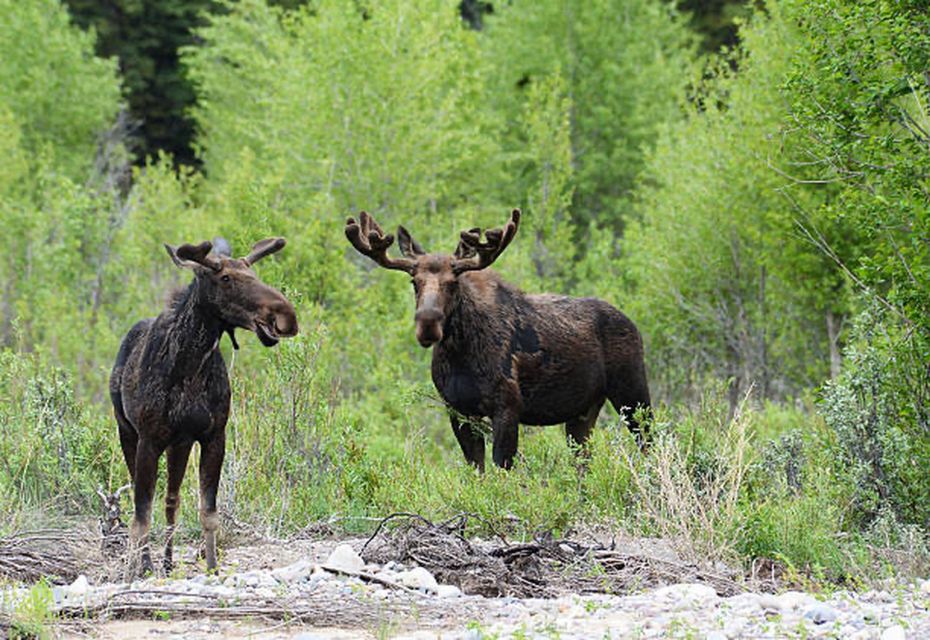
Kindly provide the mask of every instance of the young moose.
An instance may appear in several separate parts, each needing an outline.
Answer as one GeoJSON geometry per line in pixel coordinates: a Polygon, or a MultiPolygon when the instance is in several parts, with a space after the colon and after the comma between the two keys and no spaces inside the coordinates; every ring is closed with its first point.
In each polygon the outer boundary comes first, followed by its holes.
{"type": "MultiPolygon", "coordinates": [[[[505,228],[488,230],[482,243],[480,228],[464,231],[454,255],[427,254],[402,226],[397,234],[403,258],[390,258],[386,252],[394,241],[366,211],[348,221],[344,232],[355,249],[385,268],[410,273],[416,297],[416,339],[425,349],[433,345],[432,378],[439,393],[455,411],[469,417],[491,417],[494,463],[509,470],[518,449],[518,424],[545,425],[564,423],[567,435],[579,445],[585,442],[606,398],[623,415],[641,447],[646,445],[647,428],[633,418],[636,407],[649,408],[650,400],[643,358],[642,340],[635,325],[621,312],[599,299],[548,295],[525,295],[487,269],[515,237],[521,212],[514,209],[505,228]]],[[[484,468],[485,449],[484,438],[452,415],[452,427],[467,460],[480,469],[484,468]]]]}
{"type": "MultiPolygon", "coordinates": [[[[179,291],[162,315],[138,322],[123,339],[110,379],[110,393],[119,430],[120,441],[134,487],[135,511],[130,533],[130,550],[141,550],[142,571],[151,571],[152,565],[147,539],[159,456],[166,450],[168,479],[165,506],[167,525],[164,565],[167,572],[172,567],[172,541],[179,502],[179,491],[193,442],[200,442],[200,519],[204,531],[207,569],[216,569],[215,537],[219,519],[216,509],[217,491],[225,449],[225,431],[230,405],[230,388],[226,367],[219,348],[221,335],[228,332],[236,349],[235,328],[253,331],[267,348],[276,344],[279,338],[297,335],[298,327],[294,307],[279,291],[261,282],[251,268],[257,261],[285,247],[284,238],[270,238],[255,244],[248,257],[231,259],[226,241],[219,242],[220,253],[211,253],[212,243],[165,248],[176,266],[193,270],[195,278],[187,288],[179,291]]],[[[136,561],[131,557],[130,571],[135,571],[136,561]]]]}

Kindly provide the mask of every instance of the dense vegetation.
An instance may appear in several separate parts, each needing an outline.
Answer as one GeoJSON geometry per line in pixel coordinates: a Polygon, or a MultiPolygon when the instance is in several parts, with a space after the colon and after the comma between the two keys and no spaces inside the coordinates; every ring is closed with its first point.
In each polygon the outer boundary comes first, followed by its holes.
{"type": "MultiPolygon", "coordinates": [[[[481,30],[469,28],[454,0],[284,3],[242,0],[204,17],[178,58],[189,81],[199,171],[178,169],[171,154],[154,153],[133,169],[121,109],[140,79],[94,52],[94,35],[73,25],[59,0],[0,1],[0,211],[6,231],[0,269],[0,508],[5,530],[31,526],[37,517],[93,513],[97,485],[116,487],[127,480],[106,393],[106,378],[120,339],[135,320],[158,313],[169,290],[185,282],[160,245],[225,235],[240,253],[267,234],[287,236],[288,248],[259,266],[262,279],[281,288],[297,303],[303,334],[268,351],[243,334],[239,353],[223,346],[232,370],[234,403],[221,501],[227,515],[284,533],[328,517],[348,528],[365,527],[365,518],[400,509],[438,518],[461,510],[479,513],[492,526],[525,534],[603,520],[630,532],[668,535],[693,552],[746,562],[765,557],[807,574],[842,580],[905,566],[894,559],[925,562],[930,524],[930,205],[930,18],[917,1],[774,0],[746,11],[737,49],[704,57],[688,16],[657,0],[512,0],[481,14],[481,30]],[[613,412],[604,411],[582,474],[559,429],[528,430],[515,471],[478,474],[465,465],[429,379],[429,355],[412,338],[412,298],[406,277],[377,270],[350,250],[341,230],[345,216],[365,207],[388,225],[404,223],[428,249],[451,251],[461,228],[502,225],[511,206],[524,208],[524,226],[496,268],[524,289],[600,296],[626,311],[643,331],[656,410],[657,445],[643,458],[613,412]]],[[[195,531],[196,486],[187,481],[181,514],[195,531]]]]}

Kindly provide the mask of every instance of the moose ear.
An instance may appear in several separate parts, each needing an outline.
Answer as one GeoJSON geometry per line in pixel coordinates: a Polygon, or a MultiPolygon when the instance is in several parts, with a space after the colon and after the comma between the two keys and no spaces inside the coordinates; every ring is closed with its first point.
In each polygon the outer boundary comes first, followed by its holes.
{"type": "Polygon", "coordinates": [[[411,258],[415,258],[418,256],[425,255],[426,253],[416,240],[414,240],[408,231],[403,226],[399,226],[397,232],[398,244],[402,254],[406,257],[411,258]]]}
{"type": "Polygon", "coordinates": [[[220,265],[213,257],[209,256],[213,244],[207,240],[197,245],[185,244],[175,248],[167,244],[164,245],[169,255],[178,267],[187,268],[193,268],[199,265],[215,270],[219,269],[220,265]]]}
{"type": "Polygon", "coordinates": [[[218,236],[213,239],[213,252],[217,255],[228,257],[232,257],[231,247],[228,241],[224,238],[218,236]]]}

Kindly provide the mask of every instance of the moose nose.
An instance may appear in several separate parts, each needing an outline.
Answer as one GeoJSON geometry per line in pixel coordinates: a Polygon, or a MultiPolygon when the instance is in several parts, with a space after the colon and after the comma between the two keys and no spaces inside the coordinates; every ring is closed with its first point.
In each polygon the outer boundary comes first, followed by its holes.
{"type": "Polygon", "coordinates": [[[443,335],[442,324],[444,317],[440,311],[432,308],[418,310],[415,315],[416,329],[416,336],[417,340],[422,347],[427,348],[442,340],[443,335]]]}
{"type": "Polygon", "coordinates": [[[443,319],[443,314],[437,309],[429,308],[418,310],[415,314],[415,322],[419,324],[422,323],[441,323],[443,319]]]}
{"type": "Polygon", "coordinates": [[[299,330],[295,311],[291,305],[287,304],[278,304],[272,311],[272,323],[278,335],[284,337],[291,337],[297,335],[299,330]]]}

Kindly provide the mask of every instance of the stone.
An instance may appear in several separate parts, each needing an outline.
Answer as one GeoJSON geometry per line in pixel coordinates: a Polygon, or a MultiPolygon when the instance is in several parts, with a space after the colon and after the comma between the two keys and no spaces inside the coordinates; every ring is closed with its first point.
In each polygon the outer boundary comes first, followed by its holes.
{"type": "Polygon", "coordinates": [[[436,595],[441,598],[456,598],[461,597],[463,593],[460,588],[454,585],[438,585],[436,589],[436,595]]]}
{"type": "Polygon", "coordinates": [[[930,578],[921,582],[920,587],[920,591],[922,595],[930,596],[930,578]]]}
{"type": "Polygon", "coordinates": [[[807,608],[803,614],[804,618],[808,619],[819,625],[835,621],[838,616],[838,612],[832,607],[823,603],[819,603],[807,608]]]}
{"type": "Polygon", "coordinates": [[[325,583],[329,578],[332,575],[320,567],[316,566],[313,570],[308,580],[308,587],[314,588],[325,583]]]}
{"type": "Polygon", "coordinates": [[[421,567],[416,568],[400,573],[397,577],[397,582],[403,585],[414,589],[418,589],[430,593],[436,593],[439,586],[434,576],[427,570],[421,567]]]}
{"type": "Polygon", "coordinates": [[[725,605],[731,609],[753,611],[763,608],[761,604],[762,596],[754,593],[741,593],[722,600],[721,604],[725,605]]]}
{"type": "Polygon", "coordinates": [[[271,576],[280,583],[286,584],[290,584],[308,579],[317,565],[307,560],[301,560],[295,563],[275,569],[271,571],[271,576]]]}
{"type": "Polygon", "coordinates": [[[654,596],[660,598],[666,598],[675,603],[676,608],[689,608],[697,605],[706,606],[718,599],[716,592],[713,588],[706,585],[694,583],[684,583],[656,589],[653,593],[654,596]]]}
{"type": "Polygon", "coordinates": [[[778,608],[784,612],[799,611],[807,608],[819,603],[814,597],[806,593],[794,591],[789,591],[779,595],[777,599],[779,604],[778,608]]]}
{"type": "Polygon", "coordinates": [[[335,569],[352,572],[361,572],[364,567],[364,562],[357,552],[349,544],[340,544],[331,553],[325,564],[328,567],[335,569]]]}
{"type": "Polygon", "coordinates": [[[900,625],[895,625],[885,629],[880,636],[882,640],[906,640],[907,637],[904,628],[900,625]]]}
{"type": "Polygon", "coordinates": [[[705,635],[705,640],[728,640],[728,636],[721,631],[711,631],[705,635]]]}
{"type": "Polygon", "coordinates": [[[68,591],[68,594],[74,596],[82,596],[86,594],[90,587],[87,577],[83,574],[81,574],[67,587],[68,591]]]}

